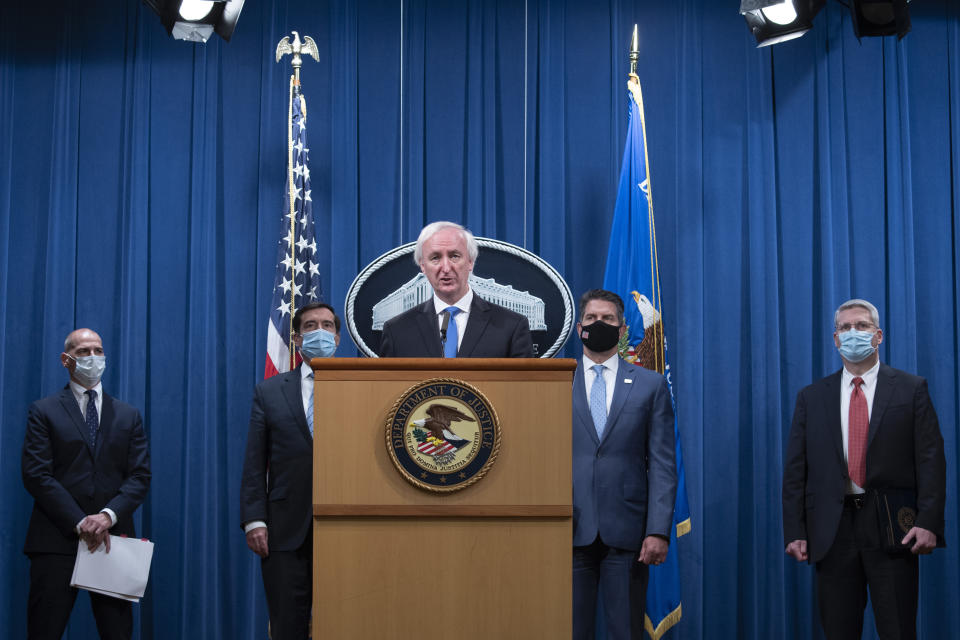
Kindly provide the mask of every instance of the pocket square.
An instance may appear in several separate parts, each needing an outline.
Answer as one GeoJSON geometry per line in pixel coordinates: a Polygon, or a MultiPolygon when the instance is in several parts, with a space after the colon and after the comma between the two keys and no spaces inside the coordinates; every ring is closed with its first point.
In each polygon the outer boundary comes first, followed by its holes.
{"type": "Polygon", "coordinates": [[[627,378],[623,378],[625,379],[623,380],[625,384],[632,384],[632,379],[627,378]]]}

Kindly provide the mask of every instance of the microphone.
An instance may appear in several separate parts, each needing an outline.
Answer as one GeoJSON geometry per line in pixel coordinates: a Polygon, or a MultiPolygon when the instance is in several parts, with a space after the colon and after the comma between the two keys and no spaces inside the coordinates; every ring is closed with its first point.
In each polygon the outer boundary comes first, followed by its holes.
{"type": "Polygon", "coordinates": [[[447,331],[450,320],[450,313],[444,310],[443,315],[442,323],[440,328],[441,340],[441,351],[445,350],[445,346],[447,335],[447,331]]]}

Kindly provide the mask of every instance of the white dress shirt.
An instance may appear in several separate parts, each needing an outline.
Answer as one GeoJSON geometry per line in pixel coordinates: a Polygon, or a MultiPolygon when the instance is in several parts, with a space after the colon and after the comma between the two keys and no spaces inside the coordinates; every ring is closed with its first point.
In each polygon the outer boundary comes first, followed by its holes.
{"type": "MultiPolygon", "coordinates": [[[[69,383],[70,389],[78,403],[81,414],[85,421],[87,405],[89,398],[87,394],[87,389],[71,379],[69,383]]],[[[100,424],[102,409],[102,401],[103,397],[102,388],[102,383],[99,382],[93,389],[97,393],[96,398],[96,407],[97,411],[98,425],[100,424]]]]}
{"type": "MultiPolygon", "coordinates": [[[[848,454],[849,440],[849,413],[851,396],[853,389],[853,378],[858,377],[844,368],[841,377],[841,400],[840,415],[844,461],[849,464],[848,454]]],[[[872,414],[872,408],[877,382],[879,367],[879,360],[872,368],[860,376],[864,380],[860,388],[865,397],[868,411],[868,422],[872,414]]],[[[864,489],[858,486],[852,479],[848,479],[847,488],[847,494],[864,493],[864,489]]]]}
{"type": "Polygon", "coordinates": [[[468,288],[467,293],[453,305],[443,302],[435,293],[433,297],[434,305],[438,320],[438,328],[442,326],[444,310],[450,306],[455,306],[460,310],[453,319],[457,324],[458,351],[462,342],[473,298],[473,290],[468,288]]]}
{"type": "MultiPolygon", "coordinates": [[[[607,415],[609,415],[612,402],[612,396],[614,391],[619,363],[619,355],[616,353],[601,364],[604,368],[603,373],[606,395],[606,405],[607,415]]],[[[583,355],[582,358],[582,364],[584,372],[585,387],[587,406],[590,407],[591,396],[591,392],[596,376],[592,369],[597,363],[583,355]]]]}
{"type": "MultiPolygon", "coordinates": [[[[314,378],[313,371],[308,362],[304,361],[300,365],[301,385],[301,395],[305,416],[311,416],[310,404],[313,402],[313,396],[314,378]]],[[[312,431],[312,427],[308,424],[308,428],[312,431]]]]}

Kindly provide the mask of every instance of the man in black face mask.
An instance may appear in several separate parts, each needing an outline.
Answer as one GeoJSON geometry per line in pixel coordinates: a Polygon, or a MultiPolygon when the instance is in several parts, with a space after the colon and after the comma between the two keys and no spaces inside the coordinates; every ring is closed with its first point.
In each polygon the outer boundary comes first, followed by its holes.
{"type": "Polygon", "coordinates": [[[668,386],[663,375],[628,363],[618,358],[618,342],[627,329],[623,323],[624,303],[617,294],[596,288],[585,293],[580,300],[580,320],[577,327],[583,346],[583,356],[575,374],[572,399],[574,520],[573,551],[573,639],[593,638],[598,585],[602,584],[607,629],[611,638],[642,638],[648,570],[646,565],[663,563],[667,553],[677,482],[674,448],[674,416],[668,386]]]}

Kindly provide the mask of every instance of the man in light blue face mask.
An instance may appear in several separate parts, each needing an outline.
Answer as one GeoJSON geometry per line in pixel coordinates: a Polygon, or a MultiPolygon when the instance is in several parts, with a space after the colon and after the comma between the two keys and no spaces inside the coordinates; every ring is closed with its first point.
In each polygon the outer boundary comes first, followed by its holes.
{"type": "Polygon", "coordinates": [[[340,321],[331,306],[325,303],[310,303],[297,310],[292,320],[293,338],[303,360],[299,367],[263,381],[255,389],[247,442],[241,489],[241,519],[249,548],[261,558],[261,567],[270,618],[271,633],[273,640],[305,640],[309,637],[312,579],[312,527],[313,381],[313,371],[309,363],[313,358],[333,357],[340,340],[340,321]]]}
{"type": "MultiPolygon", "coordinates": [[[[35,500],[24,549],[31,562],[27,622],[29,638],[60,638],[68,622],[78,591],[69,585],[80,540],[92,551],[102,546],[110,553],[110,534],[136,537],[132,515],[145,498],[151,478],[147,440],[138,410],[104,393],[101,379],[106,363],[101,337],[91,329],[79,329],[68,334],[60,359],[71,380],[59,393],[34,402],[29,409],[22,458],[22,473],[25,487],[35,500]]],[[[90,602],[101,637],[130,638],[132,634],[132,611],[129,602],[90,592],[90,602]]]]}
{"type": "Polygon", "coordinates": [[[880,637],[915,638],[918,601],[918,556],[944,545],[945,463],[943,441],[925,379],[880,363],[878,349],[883,340],[877,308],[865,299],[849,299],[835,313],[834,343],[843,362],[843,369],[799,391],[784,466],[783,491],[783,517],[786,552],[797,560],[815,564],[819,610],[825,634],[828,638],[860,638],[868,592],[880,637]]]}

